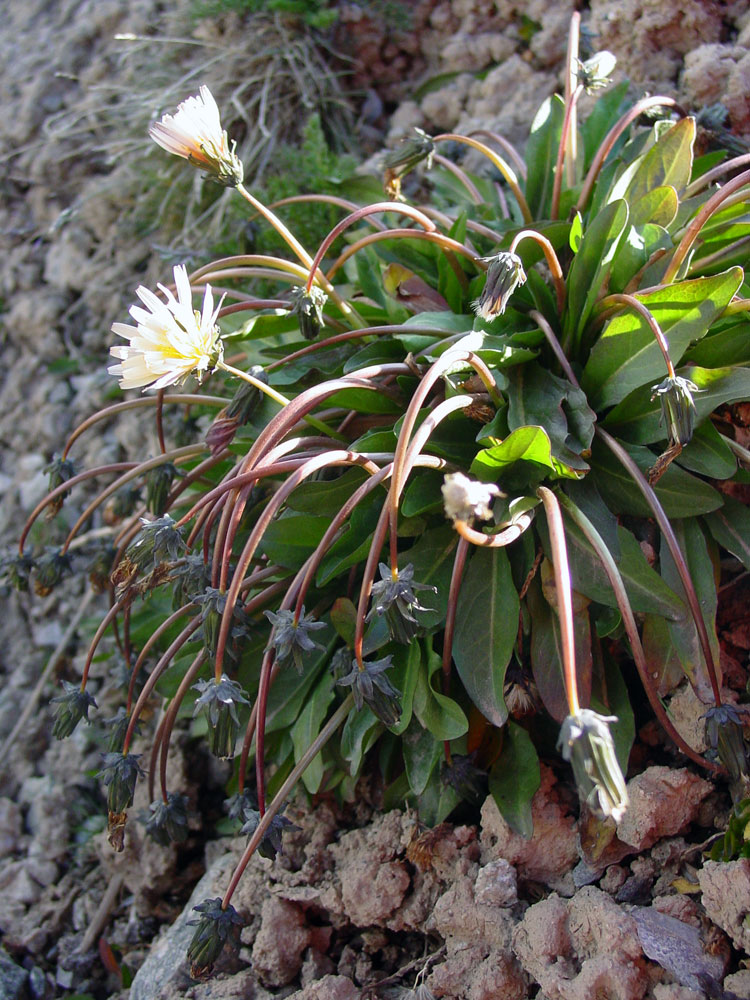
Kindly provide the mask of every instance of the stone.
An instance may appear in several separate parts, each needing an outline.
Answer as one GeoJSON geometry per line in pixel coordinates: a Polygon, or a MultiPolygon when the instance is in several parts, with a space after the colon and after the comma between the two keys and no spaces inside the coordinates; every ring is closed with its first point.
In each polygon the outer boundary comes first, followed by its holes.
{"type": "Polygon", "coordinates": [[[26,1000],[28,993],[27,989],[29,976],[27,971],[15,963],[4,949],[0,948],[0,1000],[26,1000]]]}
{"type": "Polygon", "coordinates": [[[348,977],[337,975],[326,975],[321,979],[290,995],[287,1000],[356,1000],[360,996],[360,992],[348,977]]]}
{"type": "Polygon", "coordinates": [[[702,902],[708,916],[711,920],[727,933],[735,947],[747,953],[750,952],[750,928],[746,921],[746,916],[750,909],[750,859],[744,858],[733,862],[720,862],[706,861],[698,874],[702,895],[702,902]]]}
{"type": "Polygon", "coordinates": [[[502,858],[514,866],[522,878],[555,886],[568,874],[578,859],[576,820],[564,809],[556,795],[554,773],[542,763],[540,786],[532,800],[533,836],[528,840],[513,831],[503,818],[493,798],[489,796],[483,804],[481,814],[481,859],[483,864],[502,858]]]}
{"type": "Polygon", "coordinates": [[[474,890],[474,896],[478,904],[500,907],[511,907],[518,901],[516,870],[505,858],[500,858],[482,867],[477,874],[474,890]]]}
{"type": "Polygon", "coordinates": [[[695,819],[701,802],[713,789],[712,785],[689,770],[655,765],[632,779],[627,785],[629,800],[628,809],[616,829],[619,839],[640,851],[652,845],[659,839],[685,831],[695,819]]]}
{"type": "Polygon", "coordinates": [[[311,931],[306,925],[304,912],[297,904],[270,895],[263,903],[261,915],[261,924],[252,949],[252,961],[254,970],[266,986],[280,987],[289,983],[299,974],[303,961],[303,953],[310,944],[312,937],[311,931]]]}
{"type": "Polygon", "coordinates": [[[11,798],[4,797],[0,799],[0,859],[12,854],[18,849],[21,833],[21,812],[17,804],[11,798]]]}

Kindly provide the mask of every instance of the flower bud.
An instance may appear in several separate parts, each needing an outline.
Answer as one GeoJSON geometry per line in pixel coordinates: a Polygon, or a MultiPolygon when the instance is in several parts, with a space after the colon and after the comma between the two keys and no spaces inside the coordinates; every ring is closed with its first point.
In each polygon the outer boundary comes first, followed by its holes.
{"type": "Polygon", "coordinates": [[[299,620],[295,622],[294,612],[288,609],[281,610],[277,613],[265,611],[265,615],[274,627],[274,633],[269,645],[276,649],[276,660],[279,665],[283,665],[291,660],[298,673],[303,673],[303,656],[307,653],[324,647],[310,638],[308,632],[325,628],[325,623],[316,621],[310,616],[305,616],[303,605],[299,620]]]}
{"type": "Polygon", "coordinates": [[[195,926],[196,930],[188,948],[187,957],[191,964],[191,973],[194,978],[201,978],[210,972],[213,965],[227,945],[233,952],[239,949],[241,928],[243,923],[236,911],[230,904],[223,909],[221,897],[205,900],[193,908],[201,915],[199,919],[188,921],[188,926],[195,926]]]}
{"type": "Polygon", "coordinates": [[[485,286],[478,300],[473,303],[474,310],[481,319],[490,320],[504,312],[508,301],[515,289],[526,282],[526,276],[521,259],[516,253],[500,252],[483,260],[489,264],[485,286]]]}
{"type": "MultiPolygon", "coordinates": [[[[51,492],[74,476],[76,471],[75,465],[73,461],[55,456],[52,461],[43,469],[48,475],[48,487],[51,492]]],[[[52,520],[62,507],[64,500],[69,494],[69,489],[59,495],[46,507],[45,519],[52,520]]]]}
{"type": "Polygon", "coordinates": [[[612,816],[616,823],[621,820],[627,808],[628,798],[624,779],[615,752],[613,742],[608,723],[617,721],[615,717],[603,717],[589,709],[580,709],[578,713],[567,717],[562,724],[558,745],[561,750],[563,759],[571,763],[581,799],[601,818],[612,816]]]}
{"type": "Polygon", "coordinates": [[[320,328],[324,326],[323,308],[328,298],[325,292],[314,284],[309,291],[303,287],[293,287],[291,295],[292,307],[290,312],[297,316],[302,336],[307,340],[314,340],[318,335],[320,328]]]}
{"type": "Polygon", "coordinates": [[[34,589],[36,594],[43,597],[48,595],[64,578],[72,573],[72,567],[69,555],[56,548],[48,547],[42,555],[36,560],[35,567],[34,589]]]}
{"type": "Polygon", "coordinates": [[[148,510],[158,518],[165,512],[170,491],[175,478],[179,475],[177,468],[173,463],[167,462],[149,470],[145,477],[146,487],[146,501],[148,510]]]}
{"type": "Polygon", "coordinates": [[[84,718],[89,724],[88,711],[90,707],[98,707],[95,699],[78,685],[62,680],[64,693],[53,698],[52,702],[56,704],[53,734],[57,740],[61,740],[71,735],[80,721],[84,718]]]}
{"type": "Polygon", "coordinates": [[[725,704],[710,708],[704,716],[706,739],[710,747],[718,756],[721,762],[727,769],[732,780],[736,782],[748,774],[748,761],[750,757],[744,735],[743,719],[738,709],[731,705],[725,704]]]}
{"type": "Polygon", "coordinates": [[[361,667],[357,660],[353,658],[351,672],[337,681],[338,685],[351,687],[356,707],[359,711],[365,703],[386,726],[395,725],[401,716],[400,693],[393,686],[385,675],[385,671],[392,667],[392,656],[388,655],[383,659],[364,663],[361,667]]]}
{"type": "Polygon", "coordinates": [[[684,447],[690,442],[693,432],[695,409],[692,393],[701,390],[691,381],[680,376],[668,377],[660,383],[652,387],[652,401],[658,395],[662,413],[661,420],[667,427],[670,445],[678,444],[684,447]]]}
{"type": "Polygon", "coordinates": [[[414,127],[412,135],[403,138],[399,146],[387,154],[384,161],[385,169],[385,190],[392,199],[400,199],[401,178],[411,171],[420,163],[424,161],[428,170],[431,168],[435,149],[434,143],[431,137],[420,128],[414,127]]]}
{"type": "Polygon", "coordinates": [[[148,814],[144,817],[146,832],[155,842],[163,846],[167,846],[171,843],[183,843],[188,836],[187,796],[177,793],[169,793],[166,802],[160,799],[150,804],[148,814]]]}
{"type": "Polygon", "coordinates": [[[595,54],[588,59],[578,63],[578,80],[588,94],[605,87],[611,82],[610,78],[616,66],[617,59],[610,51],[604,50],[595,54]]]}
{"type": "Polygon", "coordinates": [[[367,617],[368,622],[376,615],[385,617],[391,638],[406,645],[420,632],[420,623],[413,613],[432,610],[419,605],[414,591],[429,590],[436,594],[436,588],[413,580],[414,569],[410,563],[394,577],[390,568],[382,562],[379,567],[381,575],[381,580],[373,584],[371,592],[373,606],[367,617]]]}
{"type": "Polygon", "coordinates": [[[236,706],[240,704],[250,704],[240,684],[223,674],[220,679],[200,680],[193,687],[201,693],[195,704],[194,715],[202,712],[206,716],[209,728],[208,733],[209,746],[212,753],[222,759],[231,759],[234,755],[234,748],[240,725],[236,706]]]}
{"type": "Polygon", "coordinates": [[[143,777],[144,773],[138,762],[140,755],[126,754],[119,752],[106,752],[102,757],[104,764],[99,774],[108,790],[107,800],[108,810],[112,813],[123,813],[132,805],[137,781],[139,777],[143,777]]]}

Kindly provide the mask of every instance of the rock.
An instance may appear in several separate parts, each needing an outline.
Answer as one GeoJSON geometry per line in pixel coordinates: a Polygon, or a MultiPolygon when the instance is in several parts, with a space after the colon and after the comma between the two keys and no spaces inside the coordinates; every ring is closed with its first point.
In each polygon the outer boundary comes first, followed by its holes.
{"type": "Polygon", "coordinates": [[[10,957],[5,950],[0,948],[0,1000],[27,1000],[28,994],[27,988],[29,977],[28,972],[16,964],[10,957]]]}
{"type": "Polygon", "coordinates": [[[750,953],[750,928],[745,920],[750,907],[750,859],[744,858],[733,862],[718,862],[706,861],[698,874],[702,895],[702,902],[709,918],[728,934],[737,949],[750,953]]]}
{"type": "Polygon", "coordinates": [[[474,895],[477,903],[490,906],[503,907],[513,906],[517,901],[517,883],[516,872],[512,865],[503,857],[486,865],[479,870],[474,889],[474,895]]]}
{"type": "Polygon", "coordinates": [[[306,926],[304,913],[300,907],[289,901],[270,896],[263,903],[260,928],[254,942],[252,953],[253,968],[265,985],[277,987],[290,983],[297,975],[302,967],[303,953],[311,942],[311,930],[306,926]]]}
{"type": "Polygon", "coordinates": [[[750,969],[744,969],[727,976],[724,981],[724,989],[734,993],[743,1000],[750,1000],[750,969]]]}
{"type": "Polygon", "coordinates": [[[605,996],[610,1000],[641,1000],[648,986],[648,979],[634,920],[605,893],[590,885],[582,889],[567,905],[554,894],[529,909],[513,934],[513,948],[524,969],[535,979],[549,1000],[586,1000],[594,996],[605,996]]]}
{"type": "Polygon", "coordinates": [[[346,977],[338,975],[327,975],[323,978],[290,995],[287,1000],[355,1000],[360,996],[360,992],[355,987],[351,980],[346,977]]]}
{"type": "Polygon", "coordinates": [[[3,796],[0,800],[0,858],[13,854],[18,849],[21,833],[21,812],[17,804],[9,798],[3,796]]]}
{"type": "Polygon", "coordinates": [[[196,919],[197,915],[192,909],[206,898],[213,898],[221,894],[237,856],[225,854],[213,864],[196,886],[188,902],[177,920],[154,941],[145,961],[135,975],[131,988],[129,1000],[160,1000],[164,997],[174,995],[174,990],[185,990],[191,983],[186,955],[186,951],[194,932],[194,927],[188,925],[188,921],[196,919]]]}
{"type": "Polygon", "coordinates": [[[697,990],[701,989],[701,974],[719,981],[724,974],[724,962],[719,956],[708,953],[703,947],[698,929],[652,907],[633,907],[631,913],[636,922],[640,942],[644,952],[649,958],[657,962],[684,986],[697,990]]]}
{"type": "Polygon", "coordinates": [[[701,802],[712,790],[712,785],[689,770],[654,765],[628,783],[629,806],[617,829],[617,837],[639,851],[652,845],[660,838],[677,834],[687,829],[694,820],[701,802]]]}
{"type": "Polygon", "coordinates": [[[492,797],[486,799],[481,813],[482,864],[501,858],[512,864],[523,878],[555,886],[568,874],[578,859],[576,823],[560,803],[555,790],[554,773],[542,763],[541,768],[541,783],[532,800],[533,835],[529,841],[514,832],[502,817],[492,797]]]}

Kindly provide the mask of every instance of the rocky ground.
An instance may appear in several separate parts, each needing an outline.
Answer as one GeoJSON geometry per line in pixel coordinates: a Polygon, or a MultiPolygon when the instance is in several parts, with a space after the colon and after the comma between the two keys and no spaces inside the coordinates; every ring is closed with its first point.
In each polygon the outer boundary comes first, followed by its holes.
{"type": "MultiPolygon", "coordinates": [[[[213,836],[227,775],[183,740],[171,761],[173,783],[195,803],[190,839],[179,851],[146,842],[134,822],[124,855],[112,856],[101,834],[98,746],[87,729],[63,744],[51,743],[48,702],[56,678],[80,673],[84,628],[67,629],[82,607],[83,584],[73,582],[46,599],[7,594],[0,626],[3,684],[0,693],[0,740],[5,741],[0,776],[0,998],[44,1000],[78,995],[139,1000],[293,997],[299,1000],[397,995],[420,975],[434,997],[452,1000],[615,998],[689,1000],[705,995],[750,997],[750,862],[705,863],[701,849],[727,819],[727,793],[655,749],[630,782],[632,808],[609,844],[590,844],[573,802],[549,766],[534,801],[535,838],[524,842],[505,825],[492,800],[462,824],[424,831],[413,814],[379,811],[378,789],[362,789],[356,809],[324,800],[294,816],[299,828],[276,861],[253,860],[235,902],[246,923],[239,958],[219,967],[216,980],[191,985],[183,959],[191,906],[219,893],[243,843],[213,836]],[[41,701],[7,743],[53,651],[58,659],[41,701]]],[[[0,333],[3,365],[0,383],[0,532],[9,544],[46,488],[45,466],[69,430],[110,397],[113,382],[104,370],[112,319],[123,318],[137,284],[164,277],[163,242],[187,240],[198,255],[199,178],[186,193],[195,214],[164,234],[135,224],[138,169],[165,184],[142,136],[147,122],[205,82],[228,100],[238,94],[227,75],[242,80],[251,37],[236,14],[194,23],[187,0],[165,7],[153,0],[8,0],[0,40],[1,184],[0,333]]],[[[354,56],[352,86],[358,90],[359,134],[368,153],[416,124],[429,129],[493,128],[521,143],[542,98],[558,85],[572,1],[423,0],[411,7],[411,28],[398,30],[370,4],[343,4],[333,46],[354,56]]],[[[692,109],[722,101],[733,134],[750,137],[750,4],[745,0],[591,0],[584,15],[596,47],[615,51],[635,90],[675,95],[692,109]]],[[[122,459],[132,441],[145,448],[137,419],[124,419],[83,440],[76,456],[82,466],[122,459]]],[[[750,628],[725,622],[738,669],[746,669],[750,628]]],[[[685,732],[697,732],[699,708],[683,693],[673,707],[685,732]]],[[[732,621],[747,607],[746,595],[735,602],[732,621]]],[[[659,741],[644,731],[641,746],[659,741]]],[[[97,697],[107,707],[107,683],[97,697]]],[[[74,496],[68,516],[82,509],[74,496]]]]}

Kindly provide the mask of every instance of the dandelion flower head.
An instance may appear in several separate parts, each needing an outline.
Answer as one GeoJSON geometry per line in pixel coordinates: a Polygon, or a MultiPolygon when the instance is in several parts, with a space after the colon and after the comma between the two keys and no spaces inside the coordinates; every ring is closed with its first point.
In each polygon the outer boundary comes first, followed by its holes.
{"type": "Polygon", "coordinates": [[[216,309],[210,285],[206,286],[201,312],[193,310],[191,289],[185,266],[179,265],[173,269],[177,296],[162,285],[158,285],[167,302],[142,285],[135,291],[145,308],[134,304],[129,311],[137,326],[120,323],[113,324],[112,331],[129,342],[127,346],[112,346],[110,354],[122,362],[109,367],[108,371],[119,378],[121,389],[142,388],[161,388],[181,382],[194,372],[199,378],[218,363],[222,352],[219,329],[216,322],[220,304],[216,309]]]}

